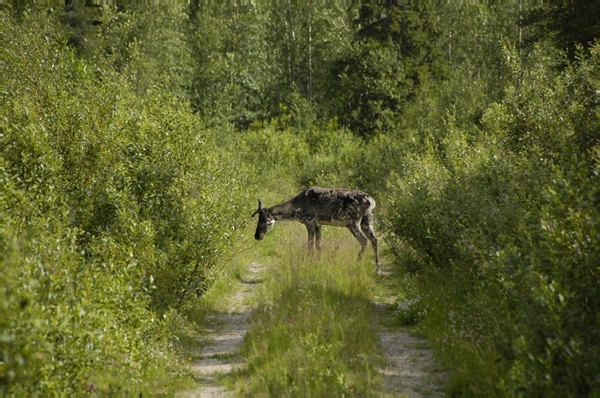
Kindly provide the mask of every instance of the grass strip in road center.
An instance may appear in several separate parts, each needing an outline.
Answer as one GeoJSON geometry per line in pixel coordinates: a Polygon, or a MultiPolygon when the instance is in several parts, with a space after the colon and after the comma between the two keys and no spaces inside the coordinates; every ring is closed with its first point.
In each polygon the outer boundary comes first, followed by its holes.
{"type": "Polygon", "coordinates": [[[373,269],[365,262],[357,263],[352,250],[350,255],[339,248],[329,253],[325,250],[321,260],[307,255],[299,249],[290,249],[274,265],[267,267],[264,283],[257,310],[251,318],[252,326],[246,337],[242,353],[248,362],[247,370],[237,375],[237,386],[248,392],[264,392],[281,394],[306,393],[320,395],[326,393],[354,393],[370,391],[379,386],[380,378],[373,369],[384,360],[377,352],[377,334],[370,301],[375,286],[373,269]]]}

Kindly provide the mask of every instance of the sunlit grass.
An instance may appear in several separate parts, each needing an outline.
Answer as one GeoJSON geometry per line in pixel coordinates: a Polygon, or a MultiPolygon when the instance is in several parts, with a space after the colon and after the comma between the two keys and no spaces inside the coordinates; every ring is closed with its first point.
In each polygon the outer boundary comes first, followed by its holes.
{"type": "Polygon", "coordinates": [[[317,394],[373,391],[380,381],[374,367],[383,360],[377,353],[377,339],[371,304],[376,285],[373,253],[363,261],[357,262],[359,245],[347,230],[324,227],[321,253],[308,254],[306,229],[298,223],[276,225],[250,255],[265,266],[263,277],[264,283],[259,287],[258,308],[251,318],[252,326],[246,337],[242,353],[248,363],[247,370],[234,376],[236,387],[244,392],[293,393],[312,393],[317,394]]]}
{"type": "Polygon", "coordinates": [[[162,356],[163,361],[155,361],[155,364],[147,365],[143,370],[143,377],[134,377],[126,372],[123,372],[118,365],[108,366],[106,371],[92,376],[86,384],[86,391],[97,394],[120,394],[138,396],[147,395],[166,394],[170,395],[178,391],[192,388],[195,384],[192,373],[185,364],[185,359],[177,357],[164,347],[162,349],[154,350],[150,350],[147,352],[157,355],[162,356]]]}

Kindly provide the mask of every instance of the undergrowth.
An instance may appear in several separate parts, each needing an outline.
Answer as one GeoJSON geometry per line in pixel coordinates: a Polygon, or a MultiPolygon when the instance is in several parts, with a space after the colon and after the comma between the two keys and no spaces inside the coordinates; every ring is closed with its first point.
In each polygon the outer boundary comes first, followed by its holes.
{"type": "Polygon", "coordinates": [[[409,295],[399,304],[398,317],[403,322],[413,324],[429,339],[439,359],[454,372],[450,391],[458,393],[539,394],[597,394],[600,389],[598,330],[600,225],[598,208],[600,165],[598,100],[600,47],[596,42],[587,54],[579,47],[578,59],[560,72],[552,68],[544,52],[538,48],[526,58],[519,59],[514,48],[505,48],[515,81],[507,86],[505,99],[484,111],[480,127],[469,122],[458,123],[456,115],[448,111],[442,131],[446,141],[443,151],[439,148],[407,162],[407,170],[392,184],[391,205],[385,221],[390,244],[396,255],[396,262],[408,276],[405,288],[409,295]]]}
{"type": "Polygon", "coordinates": [[[398,280],[397,289],[403,293],[397,304],[395,315],[396,326],[407,328],[414,335],[427,338],[429,346],[434,349],[436,358],[450,374],[447,391],[468,391],[479,394],[494,393],[502,394],[496,383],[506,371],[506,364],[494,350],[493,336],[497,326],[494,322],[494,314],[499,311],[498,302],[493,302],[480,293],[469,293],[462,295],[453,281],[436,272],[418,277],[412,276],[402,267],[397,271],[404,276],[398,280]]]}
{"type": "Polygon", "coordinates": [[[3,67],[7,78],[2,80],[2,108],[0,156],[0,340],[0,393],[108,393],[119,390],[169,392],[185,386],[190,377],[175,353],[178,311],[218,279],[213,267],[228,258],[245,223],[250,204],[247,169],[216,145],[214,134],[206,129],[186,103],[176,98],[162,82],[151,87],[140,97],[129,79],[113,67],[114,53],[100,51],[93,60],[81,59],[66,42],[57,14],[31,10],[16,14],[0,11],[3,67]]]}

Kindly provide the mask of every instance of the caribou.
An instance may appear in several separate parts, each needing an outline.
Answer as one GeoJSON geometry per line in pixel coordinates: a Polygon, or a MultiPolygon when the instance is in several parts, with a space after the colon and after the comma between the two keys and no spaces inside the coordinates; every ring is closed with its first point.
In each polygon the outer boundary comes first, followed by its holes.
{"type": "Polygon", "coordinates": [[[373,229],[373,210],[376,205],[375,200],[369,195],[361,191],[340,188],[334,189],[328,189],[313,186],[306,189],[290,200],[267,208],[262,208],[262,200],[258,198],[258,208],[251,216],[259,215],[257,228],[255,234],[255,239],[261,241],[276,222],[287,221],[297,221],[302,223],[306,226],[308,233],[308,243],[309,251],[313,250],[314,242],[316,237],[316,250],[321,251],[321,225],[328,225],[338,227],[346,227],[360,243],[361,249],[358,258],[359,262],[365,251],[369,240],[374,250],[377,272],[379,272],[379,263],[378,242],[373,229]]]}

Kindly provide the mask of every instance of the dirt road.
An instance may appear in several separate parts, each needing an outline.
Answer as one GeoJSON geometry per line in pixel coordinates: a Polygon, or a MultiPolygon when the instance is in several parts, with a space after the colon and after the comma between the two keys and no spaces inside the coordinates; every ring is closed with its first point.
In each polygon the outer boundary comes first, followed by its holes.
{"type": "MultiPolygon", "coordinates": [[[[203,397],[223,397],[234,396],[234,392],[228,392],[219,382],[219,377],[245,365],[244,360],[238,356],[243,343],[244,336],[250,326],[247,321],[252,309],[250,298],[254,295],[260,279],[260,273],[264,266],[251,262],[247,278],[239,283],[238,293],[231,299],[229,312],[212,316],[209,320],[213,327],[207,330],[207,334],[203,339],[203,345],[196,354],[197,359],[190,366],[203,386],[185,394],[203,397]]],[[[384,367],[378,369],[382,376],[383,392],[408,394],[412,396],[427,395],[441,395],[448,375],[441,371],[434,359],[432,350],[428,348],[426,340],[414,337],[405,332],[386,328],[380,321],[379,338],[380,346],[386,358],[384,367]]],[[[389,305],[390,297],[372,305],[378,320],[382,321],[387,318],[393,316],[393,307],[389,305]]]]}

